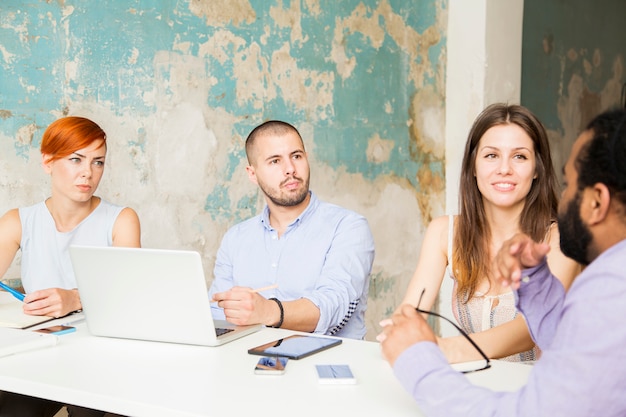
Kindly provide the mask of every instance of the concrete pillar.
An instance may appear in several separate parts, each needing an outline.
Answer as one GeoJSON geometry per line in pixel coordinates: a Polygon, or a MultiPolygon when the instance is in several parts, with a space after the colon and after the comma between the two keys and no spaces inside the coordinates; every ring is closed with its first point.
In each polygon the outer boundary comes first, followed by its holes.
{"type": "MultiPolygon", "coordinates": [[[[518,104],[520,102],[523,10],[524,0],[449,0],[446,81],[446,212],[452,214],[458,212],[458,189],[461,163],[468,132],[475,118],[485,106],[495,102],[506,102],[518,104]]],[[[441,293],[439,309],[444,315],[451,316],[450,296],[452,289],[452,280],[444,280],[441,293]]]]}

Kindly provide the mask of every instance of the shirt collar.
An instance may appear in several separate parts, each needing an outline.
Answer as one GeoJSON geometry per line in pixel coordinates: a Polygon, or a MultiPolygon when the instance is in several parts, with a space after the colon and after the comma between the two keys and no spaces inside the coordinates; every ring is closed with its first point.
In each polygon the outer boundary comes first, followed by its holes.
{"type": "MultiPolygon", "coordinates": [[[[287,229],[289,229],[295,225],[301,222],[306,220],[319,204],[319,201],[316,196],[312,191],[309,191],[310,197],[309,204],[305,209],[292,223],[288,225],[287,229]]],[[[269,215],[269,207],[266,205],[260,217],[260,221],[267,230],[273,230],[270,224],[269,215]]]]}

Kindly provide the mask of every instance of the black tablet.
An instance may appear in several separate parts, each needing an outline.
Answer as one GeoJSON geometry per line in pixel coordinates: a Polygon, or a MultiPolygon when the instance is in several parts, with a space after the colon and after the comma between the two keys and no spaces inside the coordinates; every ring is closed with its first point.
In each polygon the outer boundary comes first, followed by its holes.
{"type": "Polygon", "coordinates": [[[343,340],[335,338],[327,338],[308,335],[293,335],[291,336],[249,349],[248,353],[253,355],[274,356],[278,356],[293,359],[300,359],[341,344],[343,340]]]}

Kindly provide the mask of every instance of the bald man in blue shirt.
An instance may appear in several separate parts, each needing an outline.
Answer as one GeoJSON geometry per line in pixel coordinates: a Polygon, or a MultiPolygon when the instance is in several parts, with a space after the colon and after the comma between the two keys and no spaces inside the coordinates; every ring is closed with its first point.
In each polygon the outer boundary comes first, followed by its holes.
{"type": "Polygon", "coordinates": [[[346,209],[321,201],[309,189],[310,169],[303,141],[297,129],[288,123],[272,120],[259,125],[251,132],[246,141],[246,151],[249,164],[246,169],[250,180],[259,186],[267,204],[261,214],[234,226],[225,235],[217,254],[213,281],[209,294],[215,302],[212,315],[238,325],[261,324],[268,326],[359,339],[364,339],[366,332],[364,315],[366,310],[370,275],[374,257],[374,241],[367,221],[364,217],[346,209]],[[271,287],[258,292],[252,290],[271,287]]]}

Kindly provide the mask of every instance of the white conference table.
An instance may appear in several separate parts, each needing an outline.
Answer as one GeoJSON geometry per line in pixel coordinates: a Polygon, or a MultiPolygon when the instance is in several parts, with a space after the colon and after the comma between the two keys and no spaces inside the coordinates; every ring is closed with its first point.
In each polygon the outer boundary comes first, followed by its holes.
{"type": "MultiPolygon", "coordinates": [[[[0,389],[108,411],[129,416],[219,416],[223,415],[292,416],[316,416],[332,414],[403,416],[421,416],[418,406],[395,378],[389,364],[382,359],[379,343],[345,339],[341,345],[299,360],[290,360],[283,376],[254,375],[253,368],[260,357],[247,354],[247,349],[295,333],[291,331],[269,328],[218,347],[204,347],[96,337],[90,335],[85,323],[78,323],[76,332],[60,336],[59,345],[0,358],[0,389]],[[317,383],[315,364],[349,364],[357,380],[356,385],[322,385],[317,383]]],[[[517,389],[526,382],[531,366],[494,361],[491,369],[467,375],[473,383],[504,391],[517,389]]]]}

